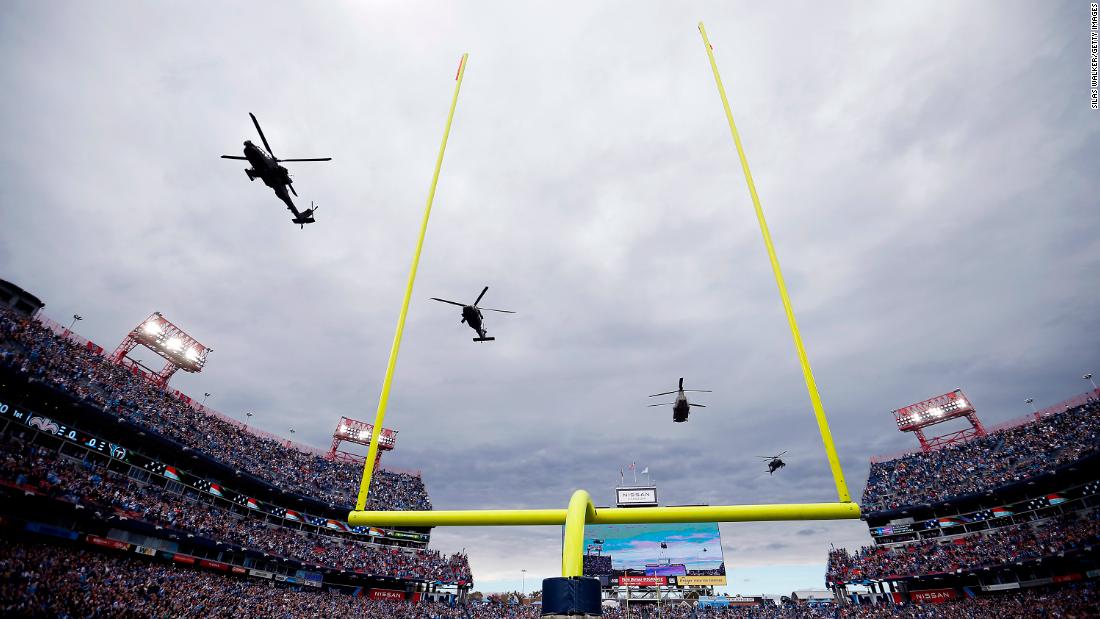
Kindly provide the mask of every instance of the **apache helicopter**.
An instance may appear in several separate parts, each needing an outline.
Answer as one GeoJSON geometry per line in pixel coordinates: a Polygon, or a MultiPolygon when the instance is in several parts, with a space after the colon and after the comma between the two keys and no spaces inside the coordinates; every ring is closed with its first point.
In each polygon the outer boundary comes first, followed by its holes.
{"type": "Polygon", "coordinates": [[[787,450],[781,453],[773,456],[757,456],[763,460],[768,461],[768,470],[770,476],[772,474],[777,470],[786,466],[786,463],[781,460],[781,456],[786,454],[787,450]]]}
{"type": "Polygon", "coordinates": [[[493,337],[488,337],[483,323],[484,319],[481,311],[484,310],[505,313],[517,313],[513,311],[488,308],[481,308],[476,305],[481,300],[488,290],[488,285],[482,291],[473,304],[466,304],[439,298],[430,298],[434,300],[462,307],[462,320],[459,322],[466,324],[477,332],[479,337],[472,339],[476,342],[491,341],[496,339],[493,337]]]}
{"type": "Polygon", "coordinates": [[[299,213],[287,191],[298,197],[288,171],[280,162],[331,161],[331,157],[319,158],[303,158],[281,159],[276,158],[255,116],[249,113],[266,149],[266,153],[248,140],[244,141],[244,156],[221,155],[222,159],[247,160],[253,167],[244,169],[251,182],[260,177],[265,184],[273,189],[276,194],[287,206],[294,216],[292,222],[298,224],[304,229],[304,225],[315,222],[313,215],[317,208],[311,203],[311,208],[299,213]]]}
{"type": "MultiPolygon", "coordinates": [[[[684,389],[683,384],[684,380],[681,376],[679,380],[679,387],[677,391],[673,391],[654,394],[648,397],[655,397],[663,395],[677,394],[677,398],[673,404],[673,421],[678,423],[687,421],[689,416],[691,407],[706,407],[701,404],[689,403],[685,393],[688,392],[711,392],[711,390],[684,389]]],[[[647,405],[650,407],[663,406],[667,406],[669,403],[647,405]]]]}

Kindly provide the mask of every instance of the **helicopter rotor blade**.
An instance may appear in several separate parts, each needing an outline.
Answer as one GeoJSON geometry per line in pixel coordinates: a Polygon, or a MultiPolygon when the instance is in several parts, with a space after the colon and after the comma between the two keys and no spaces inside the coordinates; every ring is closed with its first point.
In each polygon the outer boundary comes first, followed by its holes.
{"type": "Polygon", "coordinates": [[[277,159],[272,150],[261,128],[255,115],[250,112],[249,114],[259,134],[264,145],[271,157],[277,159]]]}
{"type": "Polygon", "coordinates": [[[247,158],[242,156],[238,156],[222,155],[221,158],[225,159],[238,160],[242,160],[247,161],[247,158]]]}
{"type": "Polygon", "coordinates": [[[691,389],[690,389],[685,389],[684,392],[700,392],[709,393],[713,391],[709,390],[691,389]]]}
{"type": "Polygon", "coordinates": [[[675,394],[679,392],[675,391],[671,391],[669,392],[664,392],[647,396],[650,397],[656,397],[666,395],[675,394]]]}
{"type": "Polygon", "coordinates": [[[788,452],[786,451],[785,451],[774,457],[778,458],[782,457],[781,456],[786,454],[788,452]]]}
{"type": "Polygon", "coordinates": [[[462,307],[465,307],[465,304],[444,299],[438,298],[434,298],[434,297],[430,299],[462,307]]]}
{"type": "Polygon", "coordinates": [[[674,404],[672,403],[662,403],[658,404],[652,404],[647,406],[647,407],[651,407],[668,406],[674,404]]]}
{"type": "Polygon", "coordinates": [[[488,286],[485,286],[485,287],[475,301],[473,305],[476,306],[479,301],[480,303],[480,301],[486,293],[488,289],[488,286]]]}
{"type": "Polygon", "coordinates": [[[324,158],[300,158],[280,159],[276,159],[277,162],[317,162],[330,161],[333,159],[330,157],[326,157],[324,158]]]}
{"type": "Polygon", "coordinates": [[[492,311],[496,312],[505,313],[515,314],[516,312],[514,311],[497,309],[480,307],[477,309],[488,311],[492,311]]]}
{"type": "Polygon", "coordinates": [[[689,403],[689,406],[692,407],[706,407],[706,405],[699,404],[693,403],[689,403]]]}

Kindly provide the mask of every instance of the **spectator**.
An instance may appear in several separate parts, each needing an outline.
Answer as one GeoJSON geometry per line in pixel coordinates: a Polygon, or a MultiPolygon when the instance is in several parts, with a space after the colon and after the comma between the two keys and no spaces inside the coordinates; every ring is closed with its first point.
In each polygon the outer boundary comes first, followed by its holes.
{"type": "MultiPolygon", "coordinates": [[[[78,398],[190,447],[232,467],[249,473],[284,489],[345,507],[353,504],[361,474],[359,466],[349,462],[334,461],[290,447],[280,441],[255,435],[242,426],[200,411],[126,368],[58,336],[38,322],[18,315],[5,307],[0,309],[0,363],[36,380],[68,392],[78,398]]],[[[427,510],[433,507],[420,477],[381,470],[373,478],[367,505],[369,510],[427,510]]]]}

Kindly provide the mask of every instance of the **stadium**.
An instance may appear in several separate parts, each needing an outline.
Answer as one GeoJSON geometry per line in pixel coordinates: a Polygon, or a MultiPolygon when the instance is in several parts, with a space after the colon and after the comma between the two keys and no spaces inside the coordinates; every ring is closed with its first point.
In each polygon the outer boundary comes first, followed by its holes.
{"type": "MultiPolygon", "coordinates": [[[[244,427],[168,387],[159,374],[126,362],[43,315],[25,293],[10,295],[0,313],[0,416],[4,455],[0,484],[4,497],[0,522],[6,540],[2,608],[7,616],[100,611],[109,616],[181,615],[200,602],[230,616],[320,612],[328,616],[471,617],[538,617],[538,606],[467,605],[475,581],[466,557],[430,550],[430,531],[353,527],[344,520],[361,461],[335,448],[328,453],[244,427]]],[[[874,461],[862,499],[872,544],[859,549],[835,549],[828,554],[825,581],[834,594],[828,601],[784,599],[779,607],[769,600],[707,595],[709,587],[676,586],[676,571],[612,569],[612,556],[588,550],[585,574],[602,575],[609,591],[635,583],[634,608],[645,608],[663,588],[664,616],[683,616],[701,602],[714,617],[877,616],[972,616],[983,613],[1021,617],[1037,605],[1079,617],[1096,607],[1100,557],[1100,391],[1094,390],[986,432],[971,405],[928,419],[920,431],[956,417],[971,416],[975,430],[921,451],[874,461]]],[[[369,500],[375,510],[431,509],[431,497],[417,474],[379,469],[369,500]]],[[[894,413],[915,417],[962,397],[958,391],[894,413]]],[[[601,552],[614,532],[593,527],[590,534],[601,552]]],[[[341,420],[335,436],[347,433],[347,420],[341,420]]],[[[725,575],[722,567],[702,574],[725,575]]],[[[603,616],[619,616],[614,605],[603,616]]]]}
{"type": "Polygon", "coordinates": [[[1095,209],[1098,8],[1040,5],[785,5],[699,3],[688,16],[681,5],[333,3],[166,6],[135,2],[103,7],[54,0],[8,6],[1,39],[6,99],[0,274],[0,617],[239,617],[397,619],[812,619],[1100,616],[1100,391],[1096,381],[1100,209],[1095,209]]]}

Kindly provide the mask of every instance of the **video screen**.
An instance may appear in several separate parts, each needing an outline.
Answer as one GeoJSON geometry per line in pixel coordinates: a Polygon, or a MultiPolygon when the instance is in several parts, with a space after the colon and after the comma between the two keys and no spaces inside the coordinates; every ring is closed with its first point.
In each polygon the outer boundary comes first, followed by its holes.
{"type": "Polygon", "coordinates": [[[585,550],[584,575],[589,576],[607,575],[608,566],[612,576],[632,575],[688,577],[693,576],[725,576],[724,557],[717,523],[667,523],[663,524],[590,525],[585,528],[585,550]]]}

